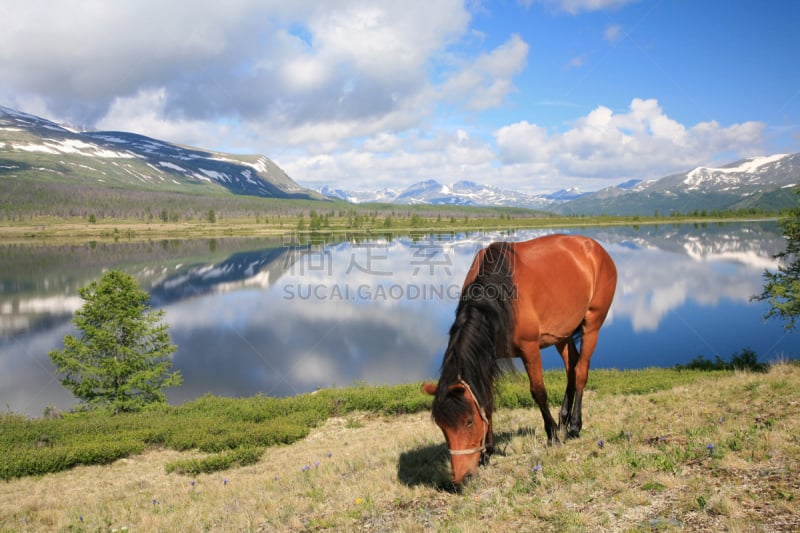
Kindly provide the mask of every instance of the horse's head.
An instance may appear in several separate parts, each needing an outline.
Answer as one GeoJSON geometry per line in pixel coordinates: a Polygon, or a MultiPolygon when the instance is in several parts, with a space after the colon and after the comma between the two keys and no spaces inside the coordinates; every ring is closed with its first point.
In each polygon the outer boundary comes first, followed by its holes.
{"type": "Polygon", "coordinates": [[[422,391],[435,396],[433,407],[433,418],[443,433],[450,453],[454,484],[459,485],[476,472],[480,463],[484,460],[486,452],[486,441],[490,426],[484,410],[481,406],[467,383],[462,380],[447,387],[442,391],[437,391],[437,385],[425,384],[422,391]]]}

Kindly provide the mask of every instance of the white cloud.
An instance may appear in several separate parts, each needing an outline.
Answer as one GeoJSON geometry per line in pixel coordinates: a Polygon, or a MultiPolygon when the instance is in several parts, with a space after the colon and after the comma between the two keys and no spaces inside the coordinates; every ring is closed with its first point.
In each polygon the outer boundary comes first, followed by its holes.
{"type": "Polygon", "coordinates": [[[572,180],[596,179],[601,185],[616,183],[631,178],[656,178],[711,161],[717,154],[728,152],[746,156],[759,152],[763,142],[764,123],[748,122],[724,127],[715,122],[704,122],[691,126],[683,125],[666,115],[655,99],[633,99],[627,112],[617,113],[602,105],[574,121],[570,129],[563,132],[549,132],[540,126],[523,121],[500,128],[494,133],[501,163],[517,169],[522,174],[527,169],[545,169],[551,181],[553,177],[572,180]]]}
{"type": "Polygon", "coordinates": [[[353,189],[369,189],[389,186],[400,187],[426,179],[434,179],[448,183],[464,179],[491,183],[495,177],[492,166],[496,160],[496,156],[490,144],[462,130],[450,131],[441,130],[430,136],[415,131],[402,136],[383,136],[381,143],[371,142],[358,147],[338,152],[296,158],[284,165],[284,169],[292,176],[303,176],[303,181],[337,183],[353,189]],[[391,151],[385,150],[390,145],[391,151]]]}
{"type": "Polygon", "coordinates": [[[536,3],[544,5],[556,10],[565,12],[573,15],[578,13],[604,10],[611,9],[615,9],[639,0],[517,0],[522,5],[528,7],[536,3]]]}
{"type": "MultiPolygon", "coordinates": [[[[80,18],[71,3],[42,0],[13,0],[0,4],[0,72],[0,98],[26,111],[84,126],[131,131],[175,142],[238,152],[266,153],[299,182],[327,182],[346,187],[403,186],[429,177],[449,183],[463,178],[536,193],[571,186],[594,189],[630,178],[656,177],[710,162],[720,154],[752,155],[761,147],[765,126],[762,122],[682,124],[663,111],[657,100],[636,99],[622,112],[601,105],[561,129],[523,120],[503,125],[501,115],[483,113],[506,105],[529,62],[530,46],[520,35],[499,35],[499,46],[483,47],[489,36],[470,26],[472,5],[458,0],[361,1],[271,0],[179,0],[165,3],[154,0],[82,0],[80,18]]],[[[545,5],[562,12],[575,13],[620,7],[631,0],[540,0],[545,5]]],[[[623,34],[621,26],[608,25],[603,37],[611,43],[623,34]]],[[[551,98],[534,83],[526,100],[551,98]]],[[[586,58],[577,55],[571,66],[582,66],[586,58]]]]}
{"type": "Polygon", "coordinates": [[[181,143],[200,147],[212,146],[219,139],[231,135],[230,128],[223,124],[196,119],[169,117],[167,110],[167,94],[164,88],[143,90],[130,98],[115,98],[107,113],[95,126],[101,130],[117,130],[135,132],[147,132],[148,136],[167,141],[179,139],[181,143]]]}
{"type": "Polygon", "coordinates": [[[120,0],[111,4],[98,0],[85,0],[80,4],[81,17],[74,16],[75,5],[41,0],[29,0],[1,5],[0,70],[4,72],[3,84],[8,92],[40,94],[56,116],[88,122],[98,121],[118,99],[137,98],[141,93],[164,89],[166,116],[205,120],[223,117],[294,125],[311,122],[342,122],[369,119],[394,113],[429,88],[428,74],[431,58],[465,32],[471,17],[460,0],[362,3],[356,0],[313,1],[237,0],[222,3],[209,0],[162,2],[151,0],[120,0]]]}
{"type": "Polygon", "coordinates": [[[523,69],[526,63],[529,46],[517,35],[512,35],[510,39],[489,53],[480,55],[452,76],[442,85],[441,90],[444,100],[462,100],[466,102],[466,107],[472,110],[480,111],[499,106],[513,89],[512,78],[523,69]]]}
{"type": "MultiPolygon", "coordinates": [[[[603,105],[574,120],[566,131],[555,131],[527,121],[520,121],[498,128],[490,140],[464,128],[421,130],[409,125],[392,134],[386,123],[342,122],[310,123],[290,130],[290,144],[313,143],[319,149],[296,151],[289,147],[268,154],[300,183],[327,183],[354,189],[402,187],[427,178],[449,183],[464,179],[530,192],[550,192],[571,185],[590,191],[627,180],[656,178],[712,162],[720,154],[737,154],[743,157],[760,153],[765,124],[752,122],[723,126],[713,121],[685,126],[667,115],[655,99],[634,99],[627,110],[619,113],[603,105]],[[340,140],[357,137],[364,140],[356,143],[340,140]]],[[[193,135],[238,136],[243,144],[249,136],[277,141],[278,133],[255,124],[242,124],[237,130],[223,131],[219,124],[164,120],[159,109],[164,95],[156,91],[126,103],[117,102],[113,108],[115,123],[127,120],[134,130],[138,126],[161,132],[162,139],[193,135]]],[[[198,145],[208,145],[199,138],[198,145]]]]}
{"type": "Polygon", "coordinates": [[[621,26],[613,24],[606,27],[603,35],[605,40],[611,43],[617,42],[623,38],[624,34],[621,26]]]}
{"type": "Polygon", "coordinates": [[[196,73],[228,58],[234,48],[245,50],[248,43],[238,37],[252,35],[252,31],[242,31],[245,25],[252,26],[247,17],[253,10],[243,0],[222,4],[210,1],[164,3],[152,1],[107,3],[100,0],[86,0],[78,6],[70,3],[54,3],[43,0],[27,0],[5,5],[2,14],[3,30],[0,34],[0,70],[9,75],[3,81],[19,90],[38,93],[50,101],[53,108],[71,110],[75,115],[91,113],[95,119],[116,96],[131,95],[163,78],[196,73]]]}
{"type": "Polygon", "coordinates": [[[567,63],[566,68],[569,69],[580,68],[585,65],[587,59],[585,55],[579,55],[574,57],[567,63]]]}

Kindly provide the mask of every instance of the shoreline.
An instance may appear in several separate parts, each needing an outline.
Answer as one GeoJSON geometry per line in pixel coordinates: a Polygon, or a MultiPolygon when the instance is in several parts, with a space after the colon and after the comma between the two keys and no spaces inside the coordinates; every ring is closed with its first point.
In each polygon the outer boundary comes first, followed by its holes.
{"type": "Polygon", "coordinates": [[[121,220],[95,223],[45,219],[19,224],[0,224],[0,244],[53,244],[95,242],[135,242],[170,239],[265,238],[296,236],[298,240],[311,240],[319,236],[340,236],[355,235],[367,237],[374,235],[391,235],[494,231],[513,231],[525,229],[543,229],[618,226],[649,226],[667,224],[706,224],[762,222],[777,221],[779,216],[761,217],[687,217],[666,218],[644,217],[572,217],[509,219],[498,220],[493,218],[475,219],[468,224],[454,223],[433,223],[425,225],[395,224],[389,228],[377,226],[357,228],[349,228],[337,225],[315,231],[298,229],[292,226],[259,224],[241,219],[211,223],[204,221],[173,223],[158,223],[121,220]]]}

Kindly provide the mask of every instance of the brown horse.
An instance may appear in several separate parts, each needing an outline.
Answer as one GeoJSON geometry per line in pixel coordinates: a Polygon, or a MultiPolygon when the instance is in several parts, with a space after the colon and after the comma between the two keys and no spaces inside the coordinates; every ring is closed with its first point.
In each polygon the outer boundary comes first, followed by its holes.
{"type": "Polygon", "coordinates": [[[565,429],[567,438],[578,438],[582,426],[581,409],[583,391],[588,375],[590,358],[596,346],[599,330],[607,315],[615,292],[617,276],[614,262],[599,244],[584,236],[552,235],[520,243],[497,242],[478,252],[466,276],[437,385],[427,384],[422,389],[435,396],[432,410],[433,418],[443,432],[450,452],[454,483],[458,485],[487,461],[494,448],[492,425],[493,399],[493,381],[499,369],[498,358],[521,357],[529,377],[531,393],[542,414],[549,444],[559,443],[558,427],[565,429]],[[555,345],[564,360],[567,376],[567,385],[558,426],[550,412],[542,373],[541,348],[555,345]],[[575,345],[575,335],[582,336],[580,352],[575,345]]]}

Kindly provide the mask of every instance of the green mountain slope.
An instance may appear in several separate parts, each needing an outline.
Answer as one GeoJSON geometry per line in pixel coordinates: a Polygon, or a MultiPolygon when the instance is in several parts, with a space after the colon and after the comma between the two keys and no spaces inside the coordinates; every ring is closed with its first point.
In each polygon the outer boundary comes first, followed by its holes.
{"type": "Polygon", "coordinates": [[[121,132],[77,132],[41,118],[0,107],[0,186],[9,191],[13,180],[17,187],[25,183],[85,186],[128,190],[220,195],[242,195],[266,198],[322,199],[317,193],[299,186],[277,165],[267,157],[234,155],[181,146],[139,135],[121,132]]]}

